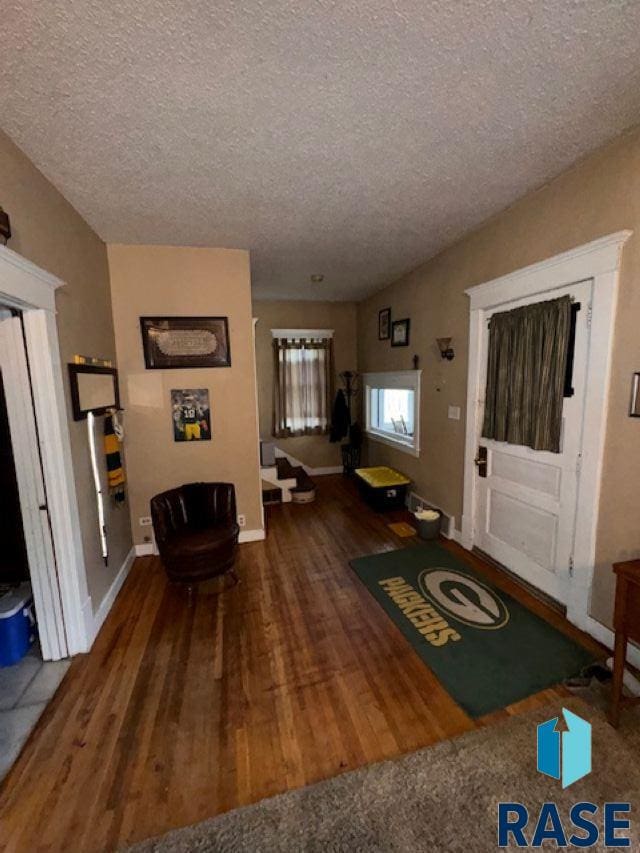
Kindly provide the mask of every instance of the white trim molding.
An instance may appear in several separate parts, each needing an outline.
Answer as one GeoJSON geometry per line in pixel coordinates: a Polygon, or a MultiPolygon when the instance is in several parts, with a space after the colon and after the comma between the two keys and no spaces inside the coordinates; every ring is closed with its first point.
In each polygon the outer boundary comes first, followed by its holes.
{"type": "Polygon", "coordinates": [[[132,547],[128,553],[110,587],[103,599],[98,610],[93,616],[90,635],[92,644],[97,636],[116,599],[116,598],[126,579],[137,555],[137,547],[132,547]]]}
{"type": "Polygon", "coordinates": [[[44,270],[6,246],[0,245],[0,265],[2,276],[0,289],[2,296],[2,301],[18,308],[38,308],[55,313],[55,290],[64,284],[62,280],[44,270]]]}
{"type": "Polygon", "coordinates": [[[238,540],[240,544],[251,542],[264,540],[266,537],[266,532],[264,528],[258,528],[260,529],[242,530],[240,531],[238,540]]]}
{"type": "Polygon", "coordinates": [[[334,330],[330,329],[271,329],[271,334],[274,339],[280,339],[297,340],[301,338],[319,340],[324,340],[333,338],[334,334],[334,330]]]}
{"type": "MultiPolygon", "coordinates": [[[[581,629],[608,648],[613,650],[615,641],[615,635],[613,631],[589,615],[580,625],[581,629]]],[[[640,648],[630,640],[627,647],[627,661],[640,670],[640,648]]]]}
{"type": "Polygon", "coordinates": [[[305,472],[310,476],[320,476],[336,474],[343,474],[343,465],[314,467],[307,465],[289,453],[274,444],[274,454],[276,458],[286,458],[293,467],[302,467],[305,472]]]}
{"type": "Polygon", "coordinates": [[[632,234],[631,230],[624,230],[598,239],[586,244],[479,285],[469,288],[464,292],[470,297],[470,311],[487,310],[496,306],[584,280],[596,278],[609,273],[617,272],[620,265],[622,248],[632,234]]]}
{"type": "Polygon", "coordinates": [[[87,584],[75,479],[72,464],[69,430],[60,361],[57,328],[54,314],[44,311],[24,311],[23,318],[30,368],[34,405],[37,423],[45,426],[39,429],[42,463],[47,492],[47,500],[52,529],[69,651],[71,655],[89,650],[92,639],[86,632],[83,619],[83,602],[89,596],[87,584]]]}
{"type": "MultiPolygon", "coordinates": [[[[266,538],[266,532],[264,528],[257,528],[259,529],[240,530],[238,541],[241,544],[263,540],[266,538]]],[[[151,542],[138,544],[134,546],[136,557],[153,556],[158,556],[159,552],[155,542],[151,542]]]]}
{"type": "MultiPolygon", "coordinates": [[[[64,655],[88,651],[92,639],[87,632],[87,602],[89,598],[80,529],[80,524],[71,450],[55,313],[55,291],[63,282],[5,246],[0,246],[0,301],[22,311],[25,345],[28,358],[35,418],[40,427],[38,431],[38,447],[28,451],[40,456],[46,494],[46,505],[55,555],[55,564],[41,570],[40,586],[48,585],[59,597],[62,624],[58,626],[58,636],[66,638],[66,648],[58,650],[64,655]]],[[[53,657],[52,651],[42,645],[45,659],[53,657]]]]}
{"type": "Polygon", "coordinates": [[[256,328],[259,321],[258,318],[252,318],[252,334],[251,341],[252,353],[251,355],[254,374],[255,416],[256,435],[258,436],[257,451],[257,493],[259,498],[261,527],[265,528],[265,512],[262,497],[261,459],[260,427],[259,408],[258,375],[257,367],[256,346],[256,328]]]}
{"type": "Polygon", "coordinates": [[[67,645],[53,541],[48,514],[46,491],[38,445],[38,433],[30,390],[30,381],[21,318],[10,316],[0,321],[0,368],[2,372],[13,453],[29,572],[43,657],[48,660],[56,660],[67,656],[67,645]]]}
{"type": "Polygon", "coordinates": [[[373,429],[365,430],[365,435],[367,439],[389,446],[395,449],[417,458],[420,456],[420,451],[419,447],[415,447],[406,442],[396,440],[390,437],[387,433],[377,432],[373,429]]]}
{"type": "MultiPolygon", "coordinates": [[[[611,357],[620,265],[623,247],[632,232],[627,230],[618,232],[467,290],[470,302],[469,347],[464,485],[464,501],[461,544],[469,550],[474,546],[475,500],[475,469],[474,462],[484,389],[480,388],[481,367],[480,358],[483,325],[489,312],[496,307],[582,281],[592,281],[592,307],[584,413],[581,474],[578,483],[573,576],[570,580],[567,605],[567,619],[608,646],[612,644],[613,633],[595,620],[589,613],[595,561],[596,535],[607,412],[611,357]]],[[[634,647],[632,659],[640,656],[634,647]]]]}

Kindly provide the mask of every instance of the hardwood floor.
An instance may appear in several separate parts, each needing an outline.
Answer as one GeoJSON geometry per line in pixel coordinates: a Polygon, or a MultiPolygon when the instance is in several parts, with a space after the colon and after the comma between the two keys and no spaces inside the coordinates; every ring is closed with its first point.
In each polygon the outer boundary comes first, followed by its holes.
{"type": "MultiPolygon", "coordinates": [[[[414,539],[400,539],[387,528],[387,521],[407,518],[403,512],[391,517],[374,514],[360,502],[350,481],[334,476],[318,478],[317,503],[271,507],[268,540],[240,546],[239,572],[243,583],[221,595],[202,587],[190,603],[184,591],[168,586],[157,558],[138,558],[90,654],[77,658],[0,791],[0,843],[5,851],[106,851],[335,774],[410,751],[567,694],[561,686],[475,722],[455,704],[347,565],[350,558],[414,544],[414,539]]],[[[496,570],[451,543],[443,543],[553,623],[598,652],[600,647],[496,570]]]]}

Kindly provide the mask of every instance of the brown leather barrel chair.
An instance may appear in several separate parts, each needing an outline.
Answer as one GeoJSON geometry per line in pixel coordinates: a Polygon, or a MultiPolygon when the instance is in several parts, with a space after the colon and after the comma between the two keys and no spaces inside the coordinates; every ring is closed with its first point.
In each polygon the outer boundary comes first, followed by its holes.
{"type": "Polygon", "coordinates": [[[151,514],[156,541],[163,564],[170,581],[190,585],[229,572],[236,583],[238,579],[233,569],[237,550],[239,528],[236,519],[235,485],[227,483],[192,483],[158,494],[151,499],[151,514]]]}

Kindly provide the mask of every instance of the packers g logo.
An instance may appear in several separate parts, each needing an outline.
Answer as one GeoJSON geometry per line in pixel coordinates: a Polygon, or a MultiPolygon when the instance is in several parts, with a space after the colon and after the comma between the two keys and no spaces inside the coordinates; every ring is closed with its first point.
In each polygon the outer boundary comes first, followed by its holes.
{"type": "Polygon", "coordinates": [[[481,629],[492,630],[504,627],[509,619],[509,612],[505,604],[494,591],[477,580],[457,571],[443,568],[434,568],[421,571],[419,578],[419,585],[424,596],[440,609],[444,611],[453,618],[469,626],[481,629]]]}

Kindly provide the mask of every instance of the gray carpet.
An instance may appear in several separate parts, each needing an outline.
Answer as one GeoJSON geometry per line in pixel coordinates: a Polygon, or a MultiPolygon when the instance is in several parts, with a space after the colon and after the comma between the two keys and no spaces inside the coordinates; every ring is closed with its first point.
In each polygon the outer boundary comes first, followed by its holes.
{"type": "MultiPolygon", "coordinates": [[[[601,712],[572,697],[564,704],[593,724],[593,773],[563,791],[559,782],[536,772],[536,724],[561,713],[560,704],[423,749],[393,761],[380,763],[228,813],[131,848],[136,853],[183,853],[196,851],[237,851],[297,853],[301,851],[436,851],[479,853],[497,850],[497,804],[501,801],[520,801],[536,816],[543,801],[555,801],[567,823],[568,807],[579,801],[603,802],[620,801],[632,803],[632,851],[640,849],[640,820],[633,813],[640,799],[640,715],[628,711],[618,732],[607,724],[601,712]]],[[[554,843],[544,845],[544,849],[557,849],[554,843]]],[[[594,846],[591,850],[605,850],[605,846],[594,846]]]]}

